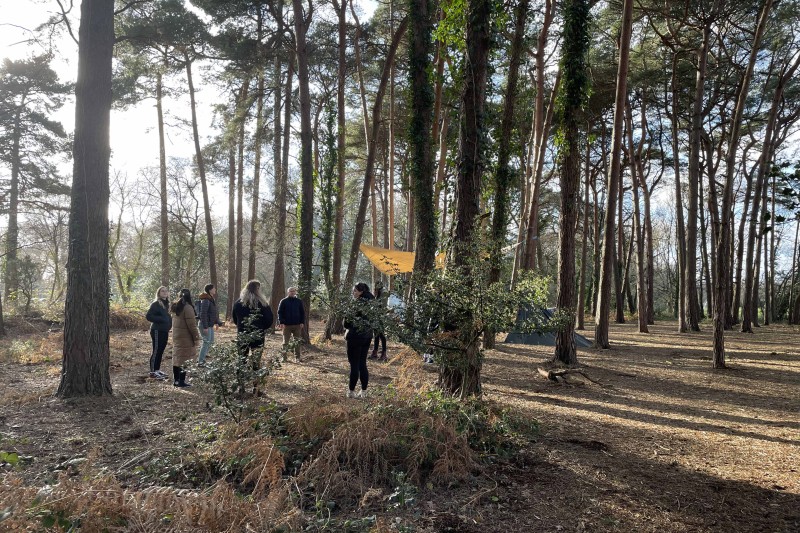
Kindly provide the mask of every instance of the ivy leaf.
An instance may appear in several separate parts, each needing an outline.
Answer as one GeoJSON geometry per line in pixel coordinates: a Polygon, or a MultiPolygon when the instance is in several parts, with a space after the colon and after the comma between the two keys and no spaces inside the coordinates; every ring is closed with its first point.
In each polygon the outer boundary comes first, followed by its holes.
{"type": "Polygon", "coordinates": [[[19,462],[19,457],[17,453],[13,452],[0,452],[0,463],[4,463],[8,464],[12,466],[16,466],[19,462]]]}

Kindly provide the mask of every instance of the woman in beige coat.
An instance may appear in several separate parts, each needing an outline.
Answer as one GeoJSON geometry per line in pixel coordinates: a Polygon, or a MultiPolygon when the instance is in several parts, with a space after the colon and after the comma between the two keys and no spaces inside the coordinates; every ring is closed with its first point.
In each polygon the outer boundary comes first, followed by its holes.
{"type": "Polygon", "coordinates": [[[191,292],[185,288],[180,291],[180,298],[171,305],[173,329],[173,363],[174,387],[187,387],[191,386],[186,380],[186,372],[182,367],[185,362],[196,358],[198,346],[201,338],[198,330],[195,311],[192,302],[191,292]]]}

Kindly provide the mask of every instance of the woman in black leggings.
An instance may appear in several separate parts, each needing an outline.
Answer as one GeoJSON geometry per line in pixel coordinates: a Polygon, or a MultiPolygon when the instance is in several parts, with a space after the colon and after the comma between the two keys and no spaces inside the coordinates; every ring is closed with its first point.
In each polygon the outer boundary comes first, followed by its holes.
{"type": "Polygon", "coordinates": [[[364,309],[374,297],[365,283],[359,283],[354,286],[352,293],[353,299],[356,300],[353,310],[345,320],[344,325],[347,330],[345,337],[347,345],[347,353],[350,366],[349,387],[347,394],[348,398],[358,397],[362,398],[366,397],[369,376],[367,366],[367,355],[372,342],[373,330],[368,320],[368,315],[364,309]],[[356,393],[355,388],[358,381],[362,382],[360,392],[356,393]]]}
{"type": "Polygon", "coordinates": [[[169,334],[172,327],[172,320],[169,310],[169,292],[167,288],[162,286],[158,288],[155,299],[152,303],[146,315],[146,319],[151,322],[150,332],[152,343],[152,350],[149,365],[149,377],[162,381],[167,379],[167,374],[160,370],[163,354],[167,345],[169,334]]]}

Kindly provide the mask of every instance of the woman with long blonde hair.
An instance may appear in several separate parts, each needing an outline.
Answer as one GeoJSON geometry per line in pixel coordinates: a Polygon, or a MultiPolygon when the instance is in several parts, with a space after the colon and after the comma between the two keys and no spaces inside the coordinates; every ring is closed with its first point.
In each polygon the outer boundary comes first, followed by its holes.
{"type": "Polygon", "coordinates": [[[170,330],[172,329],[172,320],[169,310],[169,291],[166,287],[162,286],[157,289],[155,299],[151,304],[149,309],[146,315],[146,319],[151,322],[150,333],[152,344],[152,350],[149,365],[149,377],[164,381],[168,376],[160,370],[163,354],[167,345],[170,330]]]}
{"type": "MultiPolygon", "coordinates": [[[[250,280],[242,290],[239,298],[235,303],[232,310],[232,320],[236,325],[240,340],[239,343],[240,355],[243,361],[247,361],[248,355],[252,355],[252,362],[254,369],[260,368],[261,354],[264,343],[266,332],[273,324],[273,313],[266,299],[261,292],[261,283],[257,280],[250,280]]],[[[253,393],[257,392],[256,386],[253,393]]]]}

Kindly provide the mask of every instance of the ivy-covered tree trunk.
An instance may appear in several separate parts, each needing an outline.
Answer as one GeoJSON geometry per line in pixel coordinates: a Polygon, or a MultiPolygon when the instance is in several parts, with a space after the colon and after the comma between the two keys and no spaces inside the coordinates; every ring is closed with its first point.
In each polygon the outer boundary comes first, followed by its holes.
{"type": "Polygon", "coordinates": [[[73,177],[69,225],[70,244],[67,263],[68,281],[65,308],[64,341],[61,380],[56,394],[61,397],[112,394],[109,367],[109,317],[108,220],[110,143],[109,139],[111,102],[112,58],[114,42],[114,3],[106,0],[84,0],[81,4],[81,22],[79,32],[78,76],[76,86],[76,112],[73,151],[73,177]]]}
{"type": "MultiPolygon", "coordinates": [[[[509,165],[511,153],[513,128],[515,121],[514,113],[517,90],[519,67],[521,60],[526,21],[529,4],[529,0],[519,0],[515,10],[515,29],[511,47],[511,53],[504,101],[505,102],[498,141],[498,154],[493,215],[491,233],[490,250],[492,266],[489,278],[489,283],[495,283],[500,281],[502,255],[502,248],[505,243],[509,214],[509,192],[515,177],[509,165]]],[[[495,332],[487,329],[484,334],[484,347],[488,349],[495,347],[495,332]]]]}
{"type": "MultiPolygon", "coordinates": [[[[586,96],[587,81],[587,60],[589,44],[589,0],[566,0],[563,6],[564,22],[561,65],[562,71],[562,91],[557,110],[559,138],[558,155],[560,170],[561,207],[559,219],[559,244],[557,296],[557,312],[573,316],[575,308],[575,233],[578,210],[582,152],[580,148],[584,137],[580,131],[582,110],[586,96]]],[[[578,364],[574,339],[574,320],[564,321],[562,329],[557,332],[553,361],[569,365],[578,364]]]]}
{"type": "Polygon", "coordinates": [[[429,71],[429,58],[432,52],[432,43],[431,34],[433,21],[432,4],[429,0],[411,0],[409,4],[410,32],[409,61],[409,80],[411,88],[411,114],[409,130],[410,160],[410,182],[417,227],[416,250],[412,287],[421,281],[433,270],[437,243],[437,238],[433,183],[434,173],[433,156],[432,121],[434,97],[429,71]]]}
{"type": "MultiPolygon", "coordinates": [[[[470,0],[468,5],[466,47],[466,56],[464,64],[464,86],[461,99],[460,150],[456,188],[456,204],[454,236],[455,245],[451,261],[455,268],[464,268],[466,276],[470,276],[467,266],[476,241],[476,227],[485,162],[486,133],[485,128],[485,109],[489,51],[491,32],[491,2],[487,0],[470,0]]],[[[443,360],[440,369],[440,385],[445,392],[463,396],[478,395],[481,391],[480,376],[482,364],[482,356],[479,344],[481,325],[475,323],[474,316],[464,316],[457,325],[463,351],[456,357],[443,360]]]]}
{"type": "Polygon", "coordinates": [[[299,286],[306,311],[306,323],[303,331],[304,341],[309,342],[308,323],[311,306],[313,243],[313,220],[314,216],[313,191],[313,174],[310,89],[306,34],[312,13],[304,14],[302,0],[293,0],[293,5],[295,24],[295,46],[298,69],[299,101],[300,111],[300,137],[301,141],[300,154],[301,184],[300,237],[299,286]]]}
{"type": "Polygon", "coordinates": [[[630,44],[632,29],[632,12],[633,0],[624,0],[619,59],[617,74],[611,149],[611,160],[608,170],[604,228],[601,265],[595,319],[595,346],[599,348],[609,348],[609,319],[611,296],[611,280],[614,267],[614,237],[617,194],[620,184],[623,127],[625,107],[627,96],[627,82],[629,66],[630,44]]]}

